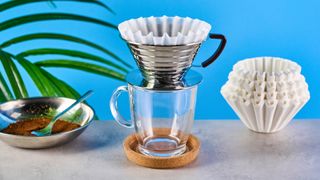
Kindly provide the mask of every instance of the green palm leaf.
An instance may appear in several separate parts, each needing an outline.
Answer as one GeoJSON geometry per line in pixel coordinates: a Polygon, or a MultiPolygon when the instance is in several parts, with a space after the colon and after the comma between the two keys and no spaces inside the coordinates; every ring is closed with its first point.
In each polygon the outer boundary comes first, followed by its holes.
{"type": "Polygon", "coordinates": [[[2,77],[2,73],[0,73],[0,102],[3,102],[13,99],[13,96],[3,76],[2,77]]]}
{"type": "MultiPolygon", "coordinates": [[[[55,84],[55,86],[59,88],[62,93],[62,96],[67,97],[74,99],[76,99],[80,98],[81,95],[73,88],[65,82],[57,78],[47,71],[41,68],[41,70],[46,77],[54,84],[55,84]]],[[[94,118],[95,120],[99,119],[99,118],[95,113],[94,118]]],[[[88,104],[85,100],[84,102],[87,104],[88,104]]]]}
{"type": "Polygon", "coordinates": [[[42,13],[40,14],[35,14],[23,16],[12,19],[10,19],[4,22],[0,23],[0,31],[6,30],[7,29],[25,24],[39,21],[56,20],[74,20],[99,24],[108,27],[116,29],[118,28],[114,25],[110,23],[97,19],[79,15],[63,13],[42,13]]]}
{"type": "Polygon", "coordinates": [[[113,53],[103,47],[89,41],[85,40],[84,39],[68,35],[53,33],[36,33],[34,34],[29,34],[21,36],[14,38],[2,43],[0,46],[0,48],[5,48],[11,45],[22,42],[30,40],[41,39],[56,39],[69,41],[78,43],[86,45],[99,50],[112,57],[123,64],[124,65],[130,68],[132,68],[133,67],[121,59],[113,53]]]}
{"type": "MultiPolygon", "coordinates": [[[[57,7],[53,1],[54,0],[47,0],[47,3],[53,7],[54,8],[56,8],[57,7]]],[[[40,0],[40,1],[41,1],[42,0],[40,0]]]]}
{"type": "Polygon", "coordinates": [[[43,67],[63,67],[67,68],[76,69],[101,75],[117,79],[123,81],[124,81],[124,75],[110,69],[97,65],[89,63],[82,62],[69,60],[44,60],[46,61],[41,61],[34,63],[37,65],[43,67]]]}
{"type": "Polygon", "coordinates": [[[23,58],[16,57],[17,60],[20,64],[27,72],[43,96],[53,96],[57,95],[56,91],[55,90],[50,82],[42,73],[40,68],[27,60],[23,58]]]}
{"type": "Polygon", "coordinates": [[[0,50],[0,59],[1,61],[10,83],[16,98],[23,98],[28,97],[28,94],[25,85],[17,68],[11,57],[11,55],[5,52],[0,50]]]}
{"type": "Polygon", "coordinates": [[[59,97],[68,97],[73,98],[73,95],[71,94],[65,94],[57,84],[50,79],[50,77],[45,73],[49,73],[48,72],[44,70],[44,69],[38,66],[36,67],[39,67],[40,70],[43,76],[45,76],[50,83],[55,92],[55,96],[56,95],[59,97]]]}
{"type": "Polygon", "coordinates": [[[40,48],[42,49],[38,49],[28,50],[17,55],[15,56],[20,57],[24,57],[38,55],[53,55],[51,54],[59,55],[63,55],[81,58],[91,60],[98,62],[103,63],[107,65],[111,66],[122,71],[126,73],[128,72],[128,70],[110,61],[98,56],[83,52],[74,50],[59,49],[53,48],[40,48]]]}
{"type": "MultiPolygon", "coordinates": [[[[16,7],[27,4],[32,3],[47,1],[49,0],[13,0],[11,1],[10,1],[0,4],[0,12],[3,11],[16,7]]],[[[106,5],[96,0],[53,0],[56,1],[73,1],[85,3],[92,3],[100,6],[106,9],[112,13],[114,14],[114,11],[106,5]]],[[[49,1],[52,3],[53,3],[53,1],[49,1]]]]}
{"type": "Polygon", "coordinates": [[[80,96],[80,94],[69,85],[63,81],[57,78],[47,71],[42,68],[40,68],[42,73],[49,79],[54,86],[58,89],[57,91],[59,96],[72,98],[74,99],[78,99],[80,96]]]}

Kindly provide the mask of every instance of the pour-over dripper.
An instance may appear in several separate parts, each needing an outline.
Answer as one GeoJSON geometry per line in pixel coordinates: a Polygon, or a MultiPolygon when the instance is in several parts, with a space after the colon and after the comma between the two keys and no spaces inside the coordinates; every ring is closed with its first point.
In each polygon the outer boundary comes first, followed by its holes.
{"type": "MultiPolygon", "coordinates": [[[[172,85],[179,84],[192,65],[195,56],[202,42],[206,39],[211,27],[208,23],[197,19],[174,17],[164,17],[155,17],[132,19],[124,22],[119,25],[119,30],[123,39],[127,41],[128,45],[145,80],[154,84],[167,84],[172,85]]],[[[224,36],[219,34],[209,34],[210,39],[218,39],[222,41],[214,54],[200,65],[200,67],[206,67],[218,58],[225,46],[226,40],[224,36]]]]}

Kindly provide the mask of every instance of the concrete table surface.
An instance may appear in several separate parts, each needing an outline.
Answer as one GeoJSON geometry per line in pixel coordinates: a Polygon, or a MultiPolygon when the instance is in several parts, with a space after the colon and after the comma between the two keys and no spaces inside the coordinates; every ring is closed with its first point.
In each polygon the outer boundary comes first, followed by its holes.
{"type": "Polygon", "coordinates": [[[192,131],[202,142],[201,150],[197,160],[184,168],[164,170],[151,169],[137,166],[127,160],[122,149],[122,142],[128,134],[133,133],[133,129],[126,129],[119,126],[113,121],[95,121],[84,133],[71,143],[55,148],[40,150],[32,150],[20,149],[8,146],[1,142],[0,147],[0,180],[13,179],[33,180],[38,179],[48,180],[55,179],[81,180],[112,179],[121,180],[150,179],[154,180],[159,179],[171,180],[190,179],[286,179],[294,180],[299,179],[320,179],[320,120],[301,120],[292,122],[288,127],[278,133],[272,134],[260,134],[250,131],[239,121],[214,121],[196,121],[192,131]]]}

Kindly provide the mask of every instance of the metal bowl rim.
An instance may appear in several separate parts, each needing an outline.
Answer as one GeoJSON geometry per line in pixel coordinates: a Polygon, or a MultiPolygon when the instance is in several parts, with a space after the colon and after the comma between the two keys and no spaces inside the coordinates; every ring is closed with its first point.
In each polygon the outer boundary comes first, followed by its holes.
{"type": "MultiPolygon", "coordinates": [[[[16,135],[4,133],[0,131],[0,135],[13,137],[26,138],[47,138],[51,137],[58,136],[66,135],[70,133],[70,134],[76,131],[78,131],[85,128],[90,125],[90,124],[93,120],[95,113],[92,107],[89,105],[82,103],[80,104],[86,106],[90,111],[91,109],[92,116],[85,125],[81,126],[80,127],[70,131],[58,133],[57,134],[53,134],[48,136],[30,136],[16,135]]],[[[24,98],[13,100],[7,101],[3,103],[0,104],[0,106],[3,104],[16,101],[23,101],[34,100],[51,99],[62,99],[75,100],[75,99],[64,97],[57,97],[41,96],[43,97],[38,97],[24,98]]]]}

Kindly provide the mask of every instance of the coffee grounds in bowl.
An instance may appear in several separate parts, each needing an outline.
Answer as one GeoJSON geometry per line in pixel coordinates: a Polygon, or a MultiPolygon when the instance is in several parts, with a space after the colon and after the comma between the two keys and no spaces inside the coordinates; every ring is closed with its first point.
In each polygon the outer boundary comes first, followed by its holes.
{"type": "MultiPolygon", "coordinates": [[[[33,131],[38,130],[39,130],[47,126],[51,120],[52,119],[46,118],[34,118],[26,120],[20,121],[19,121],[15,123],[11,124],[6,128],[1,131],[1,132],[9,134],[27,136],[36,136],[30,133],[33,131]]],[[[52,129],[52,134],[56,134],[58,133],[70,131],[80,127],[80,125],[78,124],[65,121],[59,119],[54,125],[52,129]]]]}

